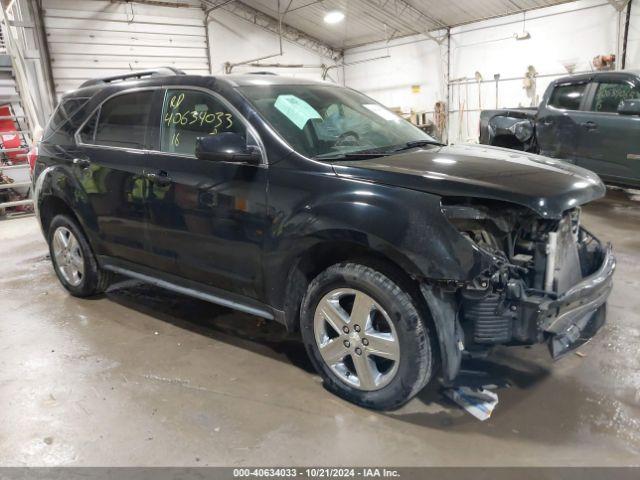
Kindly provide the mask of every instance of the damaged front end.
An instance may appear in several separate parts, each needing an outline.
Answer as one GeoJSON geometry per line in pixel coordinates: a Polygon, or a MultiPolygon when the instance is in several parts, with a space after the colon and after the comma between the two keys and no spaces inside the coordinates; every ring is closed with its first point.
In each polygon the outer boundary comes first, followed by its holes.
{"type": "Polygon", "coordinates": [[[471,281],[448,286],[444,284],[441,289],[422,288],[431,309],[449,313],[455,310],[453,326],[443,333],[452,337],[444,339],[457,348],[449,348],[448,356],[443,354],[443,374],[445,381],[452,381],[458,371],[462,350],[472,353],[486,350],[495,344],[517,345],[547,342],[553,359],[558,358],[585,342],[601,327],[605,319],[606,300],[611,290],[615,261],[610,245],[604,245],[580,225],[580,208],[566,211],[560,219],[544,219],[528,208],[503,202],[460,198],[452,200],[443,200],[442,211],[450,223],[477,248],[492,259],[492,265],[471,281]],[[448,288],[449,296],[435,294],[448,288]]]}

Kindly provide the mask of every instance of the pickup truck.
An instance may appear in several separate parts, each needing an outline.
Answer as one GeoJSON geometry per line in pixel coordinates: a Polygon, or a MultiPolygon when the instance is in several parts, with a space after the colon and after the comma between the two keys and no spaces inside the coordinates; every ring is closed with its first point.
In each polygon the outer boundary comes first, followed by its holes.
{"type": "Polygon", "coordinates": [[[606,183],[628,187],[640,188],[640,70],[596,72],[560,78],[549,85],[538,108],[519,108],[481,111],[480,120],[480,143],[536,153],[549,157],[559,158],[596,172],[606,183]]]}

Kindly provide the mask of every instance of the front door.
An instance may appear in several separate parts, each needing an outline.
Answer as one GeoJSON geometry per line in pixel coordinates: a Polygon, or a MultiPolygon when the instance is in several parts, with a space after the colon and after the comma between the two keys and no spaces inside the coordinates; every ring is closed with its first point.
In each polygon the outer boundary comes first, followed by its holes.
{"type": "Polygon", "coordinates": [[[585,113],[579,140],[580,147],[577,158],[578,164],[599,174],[606,180],[626,183],[631,179],[631,183],[640,184],[640,116],[622,115],[617,113],[618,106],[623,100],[640,98],[640,86],[629,80],[611,77],[600,79],[592,85],[592,93],[589,104],[589,110],[585,113]]]}
{"type": "Polygon", "coordinates": [[[569,161],[573,161],[577,146],[580,118],[580,109],[588,83],[582,82],[580,83],[569,83],[556,85],[553,89],[548,100],[540,110],[536,122],[536,128],[538,144],[542,155],[558,158],[569,161]]]}
{"type": "Polygon", "coordinates": [[[88,119],[78,133],[78,154],[73,167],[87,197],[88,203],[93,211],[94,228],[98,235],[98,253],[143,264],[146,259],[146,225],[147,215],[144,198],[148,187],[148,182],[143,175],[147,155],[145,150],[147,130],[154,92],[150,89],[121,93],[105,101],[88,119]]]}
{"type": "Polygon", "coordinates": [[[195,157],[196,138],[227,132],[241,133],[249,144],[257,145],[257,136],[234,108],[218,95],[208,91],[193,89],[168,89],[165,94],[159,122],[161,126],[155,150],[149,153],[155,179],[148,194],[150,250],[165,271],[192,280],[254,298],[258,297],[262,273],[262,254],[266,217],[267,168],[265,163],[258,165],[238,162],[201,160],[195,157]]]}

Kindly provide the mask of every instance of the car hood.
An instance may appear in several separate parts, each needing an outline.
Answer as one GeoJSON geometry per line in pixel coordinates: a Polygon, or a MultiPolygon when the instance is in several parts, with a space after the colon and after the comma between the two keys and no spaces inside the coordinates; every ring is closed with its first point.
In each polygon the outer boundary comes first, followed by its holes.
{"type": "Polygon", "coordinates": [[[442,196],[487,198],[510,202],[530,208],[545,218],[560,218],[564,211],[604,196],[606,189],[595,173],[562,161],[533,154],[496,147],[463,144],[454,146],[430,147],[372,159],[352,161],[340,161],[333,163],[337,175],[428,192],[442,196]]]}

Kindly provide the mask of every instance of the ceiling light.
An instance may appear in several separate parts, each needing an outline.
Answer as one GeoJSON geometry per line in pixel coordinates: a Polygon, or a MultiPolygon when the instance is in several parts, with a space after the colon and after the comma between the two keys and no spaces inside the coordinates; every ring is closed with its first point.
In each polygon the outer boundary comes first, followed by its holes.
{"type": "Polygon", "coordinates": [[[336,10],[332,10],[327,13],[324,17],[324,22],[328,24],[336,24],[344,20],[345,16],[345,15],[342,11],[336,10]]]}

